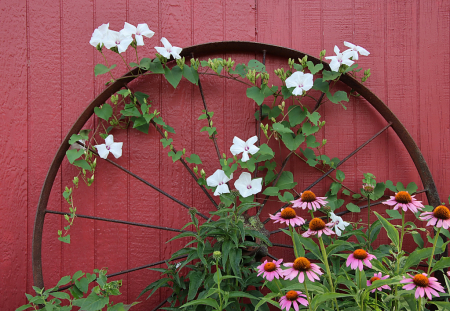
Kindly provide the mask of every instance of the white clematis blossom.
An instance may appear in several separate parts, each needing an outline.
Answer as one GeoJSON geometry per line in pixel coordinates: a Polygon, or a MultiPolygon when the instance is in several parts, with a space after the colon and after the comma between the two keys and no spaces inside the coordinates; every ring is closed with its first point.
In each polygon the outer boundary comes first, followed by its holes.
{"type": "Polygon", "coordinates": [[[89,43],[93,46],[96,47],[100,45],[100,47],[102,46],[104,42],[103,41],[106,37],[109,31],[109,23],[107,24],[103,24],[96,29],[94,31],[92,35],[89,43]]]}
{"type": "Polygon", "coordinates": [[[343,64],[350,66],[354,63],[353,61],[349,59],[353,55],[351,51],[347,50],[342,53],[341,54],[339,48],[335,45],[334,51],[336,55],[337,56],[333,56],[325,57],[327,59],[331,59],[330,67],[332,71],[339,71],[339,67],[343,64]]]}
{"type": "Polygon", "coordinates": [[[254,154],[258,152],[259,148],[254,145],[257,141],[258,140],[257,136],[254,136],[250,138],[245,142],[239,138],[235,136],[233,140],[233,144],[230,148],[230,150],[233,155],[237,155],[238,154],[243,153],[242,158],[242,162],[245,162],[249,160],[249,155],[247,154],[254,154]]]}
{"type": "Polygon", "coordinates": [[[262,178],[251,179],[251,174],[247,172],[242,172],[238,180],[236,180],[234,184],[236,189],[239,191],[240,195],[244,198],[257,193],[261,192],[262,188],[262,178]]]}
{"type": "Polygon", "coordinates": [[[137,27],[126,22],[125,21],[124,28],[124,29],[120,31],[125,35],[131,36],[133,34],[135,35],[136,43],[139,47],[144,45],[143,36],[150,38],[155,34],[153,31],[151,31],[146,23],[140,24],[137,25],[137,27]]]}
{"type": "Polygon", "coordinates": [[[367,56],[371,53],[367,51],[367,50],[360,46],[355,45],[351,43],[344,41],[344,45],[350,48],[344,52],[348,52],[351,53],[351,56],[353,60],[358,60],[358,53],[364,56],[367,56]]]}
{"type": "Polygon", "coordinates": [[[110,152],[115,156],[113,157],[118,158],[122,156],[122,150],[123,142],[114,142],[113,135],[109,135],[105,140],[105,144],[97,145],[95,145],[95,149],[96,148],[98,153],[101,158],[106,159],[110,152]]]}
{"type": "Polygon", "coordinates": [[[182,49],[183,48],[172,46],[169,42],[164,36],[161,40],[162,44],[163,42],[164,47],[155,47],[155,48],[159,54],[160,54],[166,58],[169,59],[171,54],[175,59],[180,59],[181,57],[179,54],[181,53],[182,49]]]}
{"type": "Polygon", "coordinates": [[[225,174],[223,170],[219,169],[215,171],[215,173],[206,179],[207,185],[210,187],[217,187],[214,193],[215,197],[223,193],[228,193],[230,192],[227,184],[226,183],[233,178],[233,174],[230,175],[230,178],[225,174]]]}
{"type": "Polygon", "coordinates": [[[350,225],[350,223],[343,221],[343,219],[339,216],[335,215],[332,211],[330,214],[330,217],[333,223],[335,223],[335,228],[334,226],[335,231],[338,236],[341,236],[341,231],[344,231],[346,226],[350,225]]]}
{"type": "Polygon", "coordinates": [[[133,38],[122,31],[120,32],[109,30],[107,35],[103,42],[106,48],[110,49],[114,47],[117,47],[119,53],[125,52],[133,40],[133,38]]]}
{"type": "Polygon", "coordinates": [[[313,86],[313,75],[309,73],[304,74],[303,72],[299,71],[293,73],[290,77],[286,79],[286,87],[288,88],[295,87],[295,88],[292,93],[294,95],[302,95],[303,91],[307,91],[311,89],[313,86]]]}

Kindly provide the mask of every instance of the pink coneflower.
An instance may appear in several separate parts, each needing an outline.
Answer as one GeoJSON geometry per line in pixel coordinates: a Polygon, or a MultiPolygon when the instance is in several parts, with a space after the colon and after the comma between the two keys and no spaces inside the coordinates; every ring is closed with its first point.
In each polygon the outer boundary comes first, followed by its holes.
{"type": "Polygon", "coordinates": [[[393,209],[396,210],[400,207],[403,211],[407,211],[407,209],[409,209],[414,213],[418,213],[416,212],[421,211],[424,206],[423,206],[422,202],[415,199],[415,195],[411,196],[407,191],[401,191],[397,193],[396,192],[395,196],[390,196],[390,199],[382,203],[390,206],[394,206],[393,209]]]}
{"type": "Polygon", "coordinates": [[[433,212],[425,212],[423,213],[418,217],[422,220],[429,220],[427,224],[427,226],[432,225],[430,226],[442,227],[447,230],[450,226],[450,210],[445,206],[441,205],[437,207],[436,207],[433,212]]]}
{"type": "Polygon", "coordinates": [[[283,270],[279,267],[283,259],[279,259],[278,261],[273,260],[271,263],[266,260],[259,266],[257,268],[259,271],[258,276],[262,274],[263,274],[263,277],[269,281],[271,281],[275,278],[279,279],[280,275],[282,278],[283,274],[283,270]]]}
{"type": "Polygon", "coordinates": [[[320,238],[322,234],[329,235],[335,234],[330,228],[334,226],[335,225],[334,221],[327,224],[321,219],[319,218],[315,218],[311,220],[309,224],[309,228],[306,232],[301,235],[304,237],[308,237],[313,236],[317,234],[320,238]]]}
{"type": "Polygon", "coordinates": [[[329,202],[325,201],[326,197],[316,197],[316,196],[313,192],[308,190],[301,193],[301,197],[296,200],[290,202],[293,203],[293,207],[296,208],[298,207],[304,209],[309,208],[307,209],[316,211],[314,210],[320,209],[320,208],[328,203],[329,202]]]}
{"type": "Polygon", "coordinates": [[[288,291],[285,296],[281,297],[279,302],[280,304],[281,310],[285,309],[287,311],[291,310],[290,309],[292,305],[296,311],[300,310],[299,309],[299,304],[301,304],[308,307],[308,303],[307,299],[301,297],[307,297],[300,291],[288,291]]]}
{"type": "Polygon", "coordinates": [[[373,255],[369,254],[369,253],[362,249],[357,249],[351,254],[349,256],[347,260],[346,265],[347,267],[351,265],[351,269],[356,270],[358,267],[361,272],[363,269],[363,262],[367,267],[371,268],[373,266],[372,265],[369,260],[375,259],[377,258],[373,255]]]}
{"type": "MultiPolygon", "coordinates": [[[[382,277],[382,273],[380,271],[379,273],[375,273],[373,277],[368,280],[367,281],[367,286],[371,286],[373,282],[377,281],[378,280],[383,280],[389,278],[389,275],[382,277]]],[[[384,285],[382,286],[372,290],[371,292],[373,293],[377,290],[381,291],[384,289],[391,289],[388,285],[384,285]]]]}
{"type": "Polygon", "coordinates": [[[299,226],[304,224],[305,220],[302,218],[296,215],[296,213],[294,209],[288,207],[284,209],[283,209],[278,213],[274,216],[274,215],[269,214],[271,219],[276,221],[273,222],[275,223],[279,222],[282,223],[286,223],[287,225],[291,225],[293,228],[295,225],[299,226]]]}
{"type": "Polygon", "coordinates": [[[406,283],[413,282],[402,287],[402,288],[406,290],[411,290],[417,287],[415,294],[415,298],[424,297],[425,293],[431,301],[433,295],[439,297],[438,291],[445,292],[443,288],[436,278],[432,277],[428,278],[426,273],[421,273],[423,274],[418,274],[413,277],[408,274],[411,278],[405,279],[400,281],[400,283],[406,283]]]}
{"type": "Polygon", "coordinates": [[[315,279],[320,280],[319,275],[324,274],[320,270],[319,266],[310,262],[307,258],[303,257],[299,257],[292,263],[283,263],[284,267],[290,267],[282,272],[286,280],[287,279],[292,280],[298,275],[298,281],[303,284],[305,277],[305,273],[309,279],[313,283],[315,279]]]}

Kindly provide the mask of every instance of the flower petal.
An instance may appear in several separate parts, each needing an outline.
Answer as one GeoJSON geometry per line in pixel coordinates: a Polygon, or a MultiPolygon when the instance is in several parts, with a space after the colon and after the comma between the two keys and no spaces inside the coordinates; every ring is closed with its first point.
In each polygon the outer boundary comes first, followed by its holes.
{"type": "Polygon", "coordinates": [[[170,53],[163,47],[154,47],[157,51],[159,54],[168,59],[170,58],[170,53]]]}
{"type": "Polygon", "coordinates": [[[102,145],[95,145],[95,147],[97,150],[97,152],[101,158],[106,159],[109,153],[109,150],[107,149],[105,144],[100,144],[102,145]]]}

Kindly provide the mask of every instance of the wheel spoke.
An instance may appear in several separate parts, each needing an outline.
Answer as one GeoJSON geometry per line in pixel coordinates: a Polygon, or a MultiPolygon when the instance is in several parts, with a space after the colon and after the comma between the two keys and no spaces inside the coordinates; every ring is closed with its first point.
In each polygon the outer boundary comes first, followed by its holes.
{"type": "Polygon", "coordinates": [[[287,248],[293,248],[293,246],[291,245],[282,244],[276,243],[272,243],[273,246],[275,246],[287,248]]]}
{"type": "MultiPolygon", "coordinates": [[[[142,178],[123,167],[107,158],[106,159],[102,159],[104,160],[118,168],[137,179],[138,180],[149,186],[157,191],[162,194],[179,204],[188,209],[190,208],[190,206],[183,202],[177,199],[166,192],[150,183],[142,178]]],[[[198,212],[198,214],[202,217],[207,220],[209,218],[202,214],[203,213],[198,212]]],[[[99,156],[98,153],[91,149],[89,149],[92,153],[98,156],[99,156]]],[[[85,145],[79,142],[78,143],[83,146],[85,145]]]]}
{"type": "MultiPolygon", "coordinates": [[[[113,219],[84,215],[76,214],[77,219],[78,218],[82,218],[96,220],[110,222],[123,224],[142,227],[164,230],[178,232],[193,232],[188,230],[183,230],[167,227],[157,226],[140,223],[125,221],[113,219]]],[[[46,213],[62,215],[66,215],[70,216],[70,213],[51,210],[46,210],[46,213]]]]}
{"type": "MultiPolygon", "coordinates": [[[[196,183],[202,190],[213,204],[217,209],[218,207],[218,205],[217,204],[205,187],[199,184],[198,183],[198,179],[194,173],[187,164],[182,157],[180,160],[183,165],[190,174],[194,179],[196,183]]],[[[152,119],[151,122],[154,126],[160,135],[164,138],[164,135],[160,128],[157,125],[152,119]]],[[[173,149],[174,153],[178,153],[177,152],[175,148],[173,149]]]]}
{"type": "MultiPolygon", "coordinates": [[[[369,143],[373,140],[390,127],[391,127],[392,123],[393,122],[389,122],[385,127],[368,140],[365,142],[352,152],[346,157],[337,164],[335,168],[332,168],[320,177],[314,182],[309,186],[303,190],[303,192],[308,190],[310,189],[326,177],[338,167],[341,165],[354,155],[369,143]]],[[[289,206],[288,202],[287,204],[283,205],[280,209],[275,212],[275,214],[279,212],[282,209],[288,206],[289,206]]],[[[267,218],[262,224],[266,224],[270,219],[271,218],[267,218]]],[[[296,195],[295,199],[297,199],[301,196],[296,195]]]]}
{"type": "Polygon", "coordinates": [[[266,255],[274,260],[278,260],[278,258],[277,258],[272,255],[268,253],[268,254],[266,255]]]}

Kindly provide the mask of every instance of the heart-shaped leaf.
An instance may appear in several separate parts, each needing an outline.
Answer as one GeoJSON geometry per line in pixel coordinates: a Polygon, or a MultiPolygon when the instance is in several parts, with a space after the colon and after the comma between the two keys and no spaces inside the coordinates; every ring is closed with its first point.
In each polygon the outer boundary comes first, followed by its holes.
{"type": "Polygon", "coordinates": [[[182,76],[182,71],[180,67],[178,66],[176,66],[172,68],[172,70],[166,67],[164,69],[164,74],[168,82],[169,82],[175,89],[181,80],[182,76]]]}
{"type": "Polygon", "coordinates": [[[111,117],[113,112],[112,107],[108,104],[104,103],[101,107],[96,107],[94,108],[94,112],[98,117],[107,121],[108,121],[110,117],[111,117]]]}

